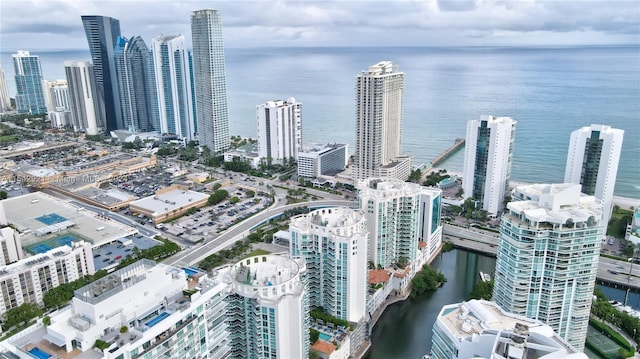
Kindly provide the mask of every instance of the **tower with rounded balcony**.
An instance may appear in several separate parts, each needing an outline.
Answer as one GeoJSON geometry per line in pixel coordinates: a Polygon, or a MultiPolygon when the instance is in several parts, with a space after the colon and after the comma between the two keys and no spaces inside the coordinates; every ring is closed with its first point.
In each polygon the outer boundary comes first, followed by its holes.
{"type": "Polygon", "coordinates": [[[309,353],[309,323],[308,301],[305,285],[306,268],[304,259],[292,259],[286,256],[270,255],[260,255],[243,259],[230,268],[229,272],[233,293],[228,298],[227,312],[229,327],[232,358],[307,358],[309,353]]]}

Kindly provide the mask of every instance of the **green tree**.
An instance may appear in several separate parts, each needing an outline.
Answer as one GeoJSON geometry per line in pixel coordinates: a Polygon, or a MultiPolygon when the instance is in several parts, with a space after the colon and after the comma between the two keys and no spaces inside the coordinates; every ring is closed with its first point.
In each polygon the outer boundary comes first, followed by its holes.
{"type": "Polygon", "coordinates": [[[229,198],[229,203],[233,204],[237,204],[240,200],[240,198],[236,196],[229,198]]]}
{"type": "Polygon", "coordinates": [[[2,190],[0,190],[0,200],[2,200],[6,199],[8,195],[6,191],[2,190]]]}
{"type": "Polygon", "coordinates": [[[310,343],[313,344],[319,339],[319,331],[318,331],[314,329],[310,329],[310,343]]]}
{"type": "Polygon", "coordinates": [[[245,193],[247,197],[254,197],[255,195],[255,191],[251,190],[247,190],[245,193]]]}
{"type": "Polygon", "coordinates": [[[487,282],[483,281],[479,281],[473,288],[467,300],[474,299],[478,299],[491,300],[493,291],[494,284],[493,280],[487,282]]]}
{"type": "Polygon", "coordinates": [[[412,286],[411,293],[411,297],[416,297],[425,293],[431,292],[436,290],[439,286],[447,281],[443,273],[434,270],[428,265],[424,265],[421,271],[417,273],[414,277],[411,282],[412,286]]]}
{"type": "Polygon", "coordinates": [[[211,194],[208,200],[208,204],[210,205],[214,205],[219,203],[225,200],[229,196],[228,191],[224,190],[217,190],[212,194],[211,194]]]}
{"type": "Polygon", "coordinates": [[[40,316],[43,312],[41,308],[37,304],[33,303],[25,303],[17,307],[7,310],[3,315],[2,327],[5,331],[10,328],[27,322],[34,318],[40,316]]]}

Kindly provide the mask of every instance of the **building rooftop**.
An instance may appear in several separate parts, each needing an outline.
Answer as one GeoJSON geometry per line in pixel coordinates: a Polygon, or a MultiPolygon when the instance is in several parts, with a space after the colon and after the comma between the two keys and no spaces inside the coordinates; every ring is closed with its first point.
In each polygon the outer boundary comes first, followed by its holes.
{"type": "Polygon", "coordinates": [[[369,270],[368,275],[370,285],[371,284],[378,284],[388,282],[391,276],[390,272],[384,269],[381,269],[377,270],[369,270]]]}
{"type": "Polygon", "coordinates": [[[176,189],[144,198],[133,202],[129,205],[142,208],[157,215],[179,209],[184,206],[197,201],[208,198],[209,196],[205,194],[185,189],[176,188],[176,189]]]}
{"type": "Polygon", "coordinates": [[[311,347],[311,349],[328,355],[332,354],[337,348],[335,345],[329,342],[322,340],[317,340],[311,347]]]}
{"type": "Polygon", "coordinates": [[[81,207],[77,207],[65,201],[41,192],[35,192],[3,200],[7,221],[19,232],[23,247],[31,245],[70,233],[75,235],[81,239],[88,240],[94,244],[109,242],[138,232],[136,229],[100,216],[81,207]]]}
{"type": "Polygon", "coordinates": [[[577,184],[562,183],[564,184],[538,184],[519,186],[514,189],[512,197],[520,200],[506,204],[512,220],[518,216],[523,221],[541,223],[545,222],[558,225],[564,225],[569,221],[575,223],[589,222],[592,226],[600,223],[602,214],[602,203],[593,196],[589,196],[581,193],[581,186],[577,184]]]}
{"type": "Polygon", "coordinates": [[[306,268],[304,259],[300,258],[293,259],[287,256],[277,255],[260,255],[243,259],[239,262],[224,272],[224,275],[233,286],[236,293],[245,297],[254,298],[258,297],[262,300],[276,300],[285,295],[300,295],[304,290],[304,285],[300,280],[299,276],[306,268]]]}
{"type": "MultiPolygon", "coordinates": [[[[493,349],[506,345],[511,345],[509,352],[510,354],[518,352],[518,356],[509,356],[515,359],[556,358],[588,358],[582,353],[578,353],[577,350],[556,334],[550,326],[544,324],[540,321],[505,312],[495,303],[483,300],[469,300],[471,301],[444,306],[438,315],[438,320],[458,341],[472,343],[479,340],[480,335],[494,335],[498,343],[494,344],[493,349]]],[[[477,357],[493,358],[493,356],[486,355],[477,357]]]]}
{"type": "Polygon", "coordinates": [[[322,145],[318,145],[301,152],[299,152],[299,155],[308,156],[318,156],[335,149],[341,148],[347,146],[346,144],[331,143],[331,144],[322,145]]]}

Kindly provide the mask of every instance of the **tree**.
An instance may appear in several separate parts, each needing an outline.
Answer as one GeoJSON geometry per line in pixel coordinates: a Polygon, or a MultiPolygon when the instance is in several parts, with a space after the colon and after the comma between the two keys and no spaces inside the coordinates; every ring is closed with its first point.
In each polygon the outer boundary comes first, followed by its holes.
{"type": "Polygon", "coordinates": [[[3,200],[7,198],[7,196],[8,196],[6,191],[0,190],[0,200],[3,200]]]}
{"type": "Polygon", "coordinates": [[[45,326],[49,326],[51,323],[51,318],[49,316],[45,316],[42,320],[43,325],[45,326]]]}
{"type": "Polygon", "coordinates": [[[446,277],[440,272],[435,271],[428,265],[424,265],[421,271],[417,273],[414,277],[411,282],[412,287],[411,292],[411,297],[415,297],[429,292],[435,291],[442,283],[446,282],[446,277]]]}
{"type": "Polygon", "coordinates": [[[229,203],[233,204],[237,204],[240,200],[239,197],[235,196],[229,199],[229,203]]]}
{"type": "Polygon", "coordinates": [[[468,300],[473,299],[478,299],[491,300],[493,291],[494,284],[493,280],[487,282],[483,281],[479,281],[473,288],[469,296],[468,300]]]}
{"type": "Polygon", "coordinates": [[[255,191],[251,190],[247,190],[245,193],[247,197],[254,197],[255,195],[255,191]]]}
{"type": "Polygon", "coordinates": [[[420,169],[416,169],[411,171],[408,181],[411,182],[416,183],[421,179],[422,175],[422,173],[420,169]]]}
{"type": "Polygon", "coordinates": [[[211,194],[208,200],[208,204],[210,205],[214,205],[219,203],[226,199],[229,196],[228,191],[224,190],[217,190],[212,194],[211,194]]]}
{"type": "Polygon", "coordinates": [[[8,329],[13,327],[27,322],[34,318],[38,317],[42,314],[42,310],[37,304],[33,303],[24,303],[24,304],[6,311],[3,316],[2,328],[6,331],[8,329]]]}

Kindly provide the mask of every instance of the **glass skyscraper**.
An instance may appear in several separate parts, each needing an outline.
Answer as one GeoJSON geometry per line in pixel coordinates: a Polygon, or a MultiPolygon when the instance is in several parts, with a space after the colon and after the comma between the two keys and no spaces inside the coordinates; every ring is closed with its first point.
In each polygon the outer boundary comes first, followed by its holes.
{"type": "Polygon", "coordinates": [[[175,134],[188,141],[193,140],[196,132],[192,92],[193,88],[190,62],[183,35],[157,36],[152,41],[152,49],[157,87],[159,114],[159,132],[175,134]]]}
{"type": "Polygon", "coordinates": [[[99,104],[101,108],[99,112],[105,116],[106,130],[109,131],[124,128],[120,99],[114,55],[114,50],[118,37],[121,35],[120,30],[119,20],[110,17],[90,15],[84,15],[82,20],[87,39],[95,74],[99,104]]]}
{"type": "Polygon", "coordinates": [[[224,54],[222,31],[222,24],[220,12],[216,10],[205,9],[192,12],[191,18],[193,53],[193,66],[195,75],[195,86],[198,134],[200,144],[208,147],[212,153],[220,153],[226,151],[229,147],[229,132],[224,54]]]}
{"type": "Polygon", "coordinates": [[[139,35],[128,40],[123,37],[118,37],[114,51],[114,58],[116,63],[117,81],[119,89],[124,128],[136,131],[152,131],[158,129],[158,116],[157,95],[152,55],[143,39],[139,35]]]}
{"type": "Polygon", "coordinates": [[[43,114],[47,113],[47,108],[44,93],[42,72],[38,56],[30,55],[29,51],[20,51],[12,55],[15,69],[15,77],[17,94],[16,95],[16,105],[18,113],[43,114]]]}

